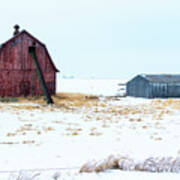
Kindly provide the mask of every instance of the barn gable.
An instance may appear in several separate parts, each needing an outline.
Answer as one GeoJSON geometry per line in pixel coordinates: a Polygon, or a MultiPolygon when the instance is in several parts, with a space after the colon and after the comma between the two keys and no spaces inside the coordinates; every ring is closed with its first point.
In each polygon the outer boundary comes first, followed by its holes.
{"type": "MultiPolygon", "coordinates": [[[[20,69],[20,67],[18,67],[15,65],[16,63],[21,64],[23,63],[21,58],[21,61],[22,62],[13,62],[13,60],[9,58],[18,59],[20,60],[20,58],[14,57],[19,55],[17,54],[19,53],[15,48],[15,46],[22,46],[21,49],[21,53],[26,51],[22,48],[24,48],[27,46],[31,46],[33,41],[34,42],[35,42],[37,46],[40,46],[43,48],[39,48],[39,50],[40,50],[44,49],[47,58],[49,59],[46,59],[46,62],[44,62],[46,65],[50,64],[55,72],[59,72],[59,71],[54,64],[50,55],[45,45],[36,38],[29,33],[25,29],[18,34],[7,41],[0,46],[0,69],[6,69],[7,67],[11,69],[16,69],[16,68],[20,69]],[[1,58],[3,55],[3,50],[4,51],[8,51],[8,55],[9,54],[11,54],[10,56],[2,58],[1,58]],[[6,62],[2,62],[1,59],[6,59],[6,62]],[[8,62],[9,59],[9,65],[6,65],[8,62]],[[13,63],[14,63],[14,67],[13,68],[13,63]],[[11,66],[10,64],[11,62],[11,66]]],[[[23,64],[21,68],[25,69],[31,67],[23,67],[23,64]]],[[[27,59],[28,57],[25,58],[24,61],[28,61],[27,59]]],[[[38,54],[41,54],[39,51],[38,54]]],[[[38,47],[37,47],[37,51],[38,51],[38,47]]],[[[4,53],[5,54],[7,54],[7,52],[6,53],[4,53]]],[[[25,62],[24,62],[25,64],[27,63],[25,62]]],[[[28,53],[28,48],[27,51],[28,53]]],[[[32,64],[31,66],[33,66],[32,64]]],[[[20,47],[19,48],[20,50],[20,47]]]]}
{"type": "Polygon", "coordinates": [[[48,94],[56,94],[56,73],[59,72],[55,66],[51,58],[45,45],[29,33],[24,30],[20,32],[16,29],[13,37],[1,45],[0,46],[0,98],[5,96],[9,97],[26,96],[38,96],[44,93],[45,86],[48,94]],[[34,47],[36,56],[38,58],[34,58],[30,52],[30,48],[34,47]],[[45,85],[43,87],[42,83],[42,79],[45,85]],[[37,67],[37,63],[38,61],[38,69],[37,67]],[[42,75],[40,79],[40,74],[42,75]],[[41,73],[37,73],[41,71],[41,73]]]}

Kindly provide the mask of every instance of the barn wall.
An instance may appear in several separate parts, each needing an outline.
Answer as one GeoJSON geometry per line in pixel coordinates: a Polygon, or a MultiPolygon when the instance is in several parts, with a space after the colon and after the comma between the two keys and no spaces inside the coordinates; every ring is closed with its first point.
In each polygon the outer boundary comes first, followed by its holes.
{"type": "MultiPolygon", "coordinates": [[[[40,85],[39,80],[37,76],[37,72],[35,71],[1,71],[0,74],[0,96],[4,97],[6,96],[10,97],[25,96],[36,96],[44,94],[40,85]]],[[[51,73],[47,73],[45,80],[47,84],[49,91],[51,94],[55,94],[55,87],[53,81],[54,83],[54,77],[53,73],[49,72],[51,73]]]]}
{"type": "Polygon", "coordinates": [[[142,97],[147,97],[151,96],[149,94],[149,85],[148,81],[147,81],[143,78],[139,76],[136,76],[136,77],[127,83],[127,96],[142,97]]]}
{"type": "MultiPolygon", "coordinates": [[[[0,96],[22,96],[31,95],[29,96],[37,95],[41,95],[43,92],[37,74],[33,59],[32,58],[28,51],[30,45],[32,46],[33,39],[25,33],[23,34],[4,45],[1,51],[0,56],[0,96]]],[[[55,94],[56,86],[55,88],[56,72],[50,61],[51,61],[47,55],[46,50],[43,45],[36,41],[36,51],[39,63],[49,90],[51,94],[55,94]]]]}

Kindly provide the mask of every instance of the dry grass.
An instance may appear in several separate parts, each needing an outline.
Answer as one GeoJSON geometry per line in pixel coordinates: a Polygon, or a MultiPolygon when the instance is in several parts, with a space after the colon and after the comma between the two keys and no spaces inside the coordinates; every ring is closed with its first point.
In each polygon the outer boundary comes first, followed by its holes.
{"type": "Polygon", "coordinates": [[[56,130],[54,128],[49,126],[50,127],[45,127],[43,128],[44,132],[47,132],[45,133],[56,130]]]}
{"type": "Polygon", "coordinates": [[[17,135],[18,134],[14,133],[8,132],[6,136],[11,137],[13,137],[17,135]]]}
{"type": "Polygon", "coordinates": [[[94,127],[89,130],[92,131],[88,134],[91,136],[99,136],[103,134],[100,132],[98,132],[97,128],[94,127]]]}
{"type": "MultiPolygon", "coordinates": [[[[59,108],[69,110],[74,110],[74,108],[85,106],[88,108],[90,108],[98,104],[99,100],[97,96],[90,95],[79,93],[57,93],[56,95],[52,96],[53,99],[55,104],[54,106],[50,106],[48,109],[48,110],[53,112],[57,108],[59,108]]],[[[43,110],[44,107],[48,107],[46,106],[46,102],[43,96],[38,96],[40,97],[18,97],[17,99],[18,105],[11,105],[12,108],[17,109],[36,110],[38,109],[43,110]],[[26,105],[21,105],[21,103],[30,103],[39,104],[37,105],[30,105],[32,104],[26,105]],[[42,106],[39,106],[40,105],[42,106]]],[[[1,109],[1,105],[0,107],[1,109]]],[[[2,106],[3,108],[3,105],[2,106]]]]}
{"type": "Polygon", "coordinates": [[[55,109],[63,109],[67,111],[72,111],[79,109],[83,107],[87,109],[93,109],[94,114],[95,113],[99,113],[112,114],[115,116],[122,115],[135,115],[139,114],[148,115],[153,114],[155,119],[162,119],[164,114],[168,114],[171,113],[171,108],[174,109],[180,109],[180,99],[170,99],[162,100],[160,99],[152,100],[150,104],[143,104],[138,106],[134,105],[130,105],[112,106],[114,105],[109,106],[107,105],[105,100],[105,102],[100,101],[98,97],[93,95],[89,95],[80,93],[58,93],[54,96],[52,96],[53,100],[54,100],[55,104],[54,106],[46,106],[46,102],[42,96],[40,97],[28,97],[26,98],[22,97],[18,97],[18,100],[19,104],[17,105],[10,105],[15,109],[20,109],[35,110],[39,109],[42,111],[48,111],[46,110],[53,112],[57,110],[55,109]],[[38,105],[33,104],[21,105],[21,103],[34,103],[38,105]]]}
{"type": "Polygon", "coordinates": [[[180,107],[180,99],[166,99],[162,100],[160,99],[156,99],[158,100],[153,100],[152,102],[152,106],[155,107],[157,107],[155,108],[161,110],[167,107],[174,109],[178,109],[179,111],[180,107]]]}
{"type": "Polygon", "coordinates": [[[39,106],[29,105],[23,106],[25,105],[17,105],[19,106],[15,105],[10,106],[14,109],[21,110],[21,109],[32,110],[40,109],[40,107],[39,106]]]}
{"type": "Polygon", "coordinates": [[[56,106],[61,107],[63,106],[61,105],[65,105],[72,108],[75,107],[75,108],[78,107],[86,106],[88,108],[92,107],[93,105],[99,101],[97,96],[88,95],[79,93],[58,93],[57,95],[53,97],[54,103],[55,101],[56,106]]]}
{"type": "Polygon", "coordinates": [[[41,131],[37,131],[37,135],[41,135],[41,131]]]}
{"type": "Polygon", "coordinates": [[[80,132],[84,129],[80,128],[74,128],[69,127],[65,129],[67,130],[65,131],[69,132],[65,135],[72,136],[76,136],[80,134],[80,132]]]}
{"type": "Polygon", "coordinates": [[[19,128],[19,130],[18,128],[16,132],[22,132],[27,131],[31,131],[36,130],[30,127],[23,126],[19,128]]]}
{"type": "Polygon", "coordinates": [[[0,142],[0,144],[7,145],[19,144],[19,142],[6,141],[2,141],[4,142],[0,142]]]}
{"type": "Polygon", "coordinates": [[[22,141],[22,144],[34,144],[36,142],[33,140],[26,140],[22,141]]]}

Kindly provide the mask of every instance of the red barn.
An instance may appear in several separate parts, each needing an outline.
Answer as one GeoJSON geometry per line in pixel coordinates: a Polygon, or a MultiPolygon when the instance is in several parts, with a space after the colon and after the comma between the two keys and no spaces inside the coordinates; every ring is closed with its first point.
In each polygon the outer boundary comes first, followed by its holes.
{"type": "Polygon", "coordinates": [[[29,33],[23,29],[20,33],[19,28],[16,24],[15,29],[14,36],[10,39],[1,45],[0,46],[0,96],[3,97],[8,96],[6,97],[29,96],[35,96],[42,95],[43,92],[36,68],[33,59],[28,50],[30,46],[35,45],[36,49],[37,58],[48,90],[50,94],[55,94],[56,90],[56,73],[59,72],[55,66],[51,58],[45,45],[29,33]]]}

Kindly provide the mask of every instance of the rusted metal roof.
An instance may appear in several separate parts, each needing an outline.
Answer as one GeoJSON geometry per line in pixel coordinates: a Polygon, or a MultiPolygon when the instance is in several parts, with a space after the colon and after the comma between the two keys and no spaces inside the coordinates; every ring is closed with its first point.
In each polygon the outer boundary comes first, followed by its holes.
{"type": "Polygon", "coordinates": [[[141,74],[140,76],[148,81],[160,83],[180,83],[180,75],[176,74],[178,75],[166,74],[157,74],[159,75],[153,74],[141,74]]]}

